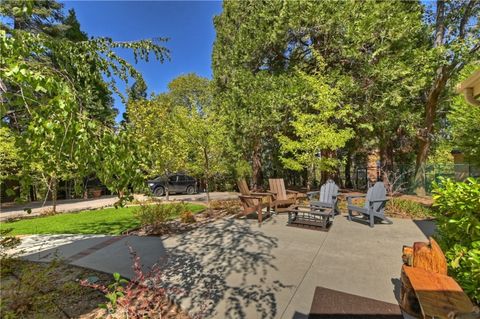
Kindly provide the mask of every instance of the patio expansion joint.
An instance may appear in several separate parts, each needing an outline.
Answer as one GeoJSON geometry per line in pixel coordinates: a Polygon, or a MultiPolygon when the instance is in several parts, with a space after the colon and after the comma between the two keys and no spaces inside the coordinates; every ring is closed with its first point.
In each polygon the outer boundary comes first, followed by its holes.
{"type": "Polygon", "coordinates": [[[121,235],[123,236],[116,236],[105,240],[78,253],[66,259],[66,263],[71,263],[79,260],[80,259],[90,255],[100,250],[117,242],[126,237],[127,236],[121,235]]]}
{"type": "Polygon", "coordinates": [[[296,287],[287,304],[284,309],[280,318],[284,318],[285,313],[290,305],[298,290],[304,281],[308,273],[311,269],[320,252],[324,246],[325,243],[329,235],[328,231],[327,234],[321,244],[311,261],[309,266],[305,271],[300,281],[296,287]]]}

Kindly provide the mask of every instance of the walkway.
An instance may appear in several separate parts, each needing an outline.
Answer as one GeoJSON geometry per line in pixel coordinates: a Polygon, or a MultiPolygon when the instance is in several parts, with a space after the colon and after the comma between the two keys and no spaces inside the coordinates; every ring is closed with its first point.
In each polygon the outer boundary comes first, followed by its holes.
{"type": "MultiPolygon", "coordinates": [[[[424,240],[434,230],[431,222],[414,222],[410,220],[394,219],[394,225],[377,225],[373,228],[354,222],[348,222],[344,216],[337,216],[329,233],[286,226],[286,215],[279,215],[270,219],[260,228],[254,220],[240,220],[228,219],[219,221],[186,234],[161,239],[156,237],[99,237],[81,238],[68,244],[34,253],[29,252],[27,258],[33,260],[48,261],[56,254],[73,264],[107,272],[118,272],[127,277],[132,276],[131,265],[127,245],[132,246],[142,259],[144,266],[150,266],[160,260],[168,280],[164,285],[175,291],[175,296],[185,309],[193,313],[203,307],[207,318],[307,318],[312,302],[314,290],[319,286],[396,304],[400,285],[401,251],[403,245],[424,240]]],[[[60,239],[53,237],[38,237],[34,240],[48,243],[60,239]]]]}

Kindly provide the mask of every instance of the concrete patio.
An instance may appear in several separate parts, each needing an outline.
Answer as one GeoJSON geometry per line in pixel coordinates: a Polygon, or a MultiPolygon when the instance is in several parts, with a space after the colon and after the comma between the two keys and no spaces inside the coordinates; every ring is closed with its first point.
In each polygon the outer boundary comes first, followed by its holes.
{"type": "Polygon", "coordinates": [[[330,231],[324,232],[286,226],[287,215],[273,216],[259,228],[255,220],[225,219],[185,234],[165,238],[151,237],[71,237],[37,236],[35,240],[43,242],[44,246],[26,252],[26,259],[48,261],[55,255],[63,257],[69,263],[111,273],[116,271],[127,277],[132,275],[128,244],[136,250],[145,266],[150,266],[159,260],[168,280],[164,285],[176,292],[175,296],[185,310],[195,313],[201,309],[207,318],[307,318],[310,309],[315,288],[319,286],[396,304],[400,285],[401,252],[402,246],[417,241],[422,241],[434,231],[433,222],[415,222],[410,220],[394,219],[393,225],[376,225],[374,229],[362,224],[348,221],[345,216],[337,216],[330,231]]]}

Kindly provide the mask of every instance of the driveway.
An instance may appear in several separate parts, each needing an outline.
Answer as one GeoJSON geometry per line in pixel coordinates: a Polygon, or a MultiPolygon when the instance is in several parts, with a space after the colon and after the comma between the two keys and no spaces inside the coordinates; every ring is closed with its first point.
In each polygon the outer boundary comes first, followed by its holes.
{"type": "Polygon", "coordinates": [[[401,253],[403,245],[410,245],[415,241],[425,241],[433,231],[434,225],[430,222],[415,222],[410,220],[394,219],[393,225],[377,225],[373,228],[354,222],[349,222],[345,216],[337,216],[329,233],[286,226],[287,216],[279,215],[267,220],[260,228],[254,220],[224,219],[184,234],[164,238],[152,237],[102,237],[94,236],[85,238],[42,236],[32,239],[44,243],[43,247],[26,252],[26,258],[39,261],[48,261],[55,255],[61,256],[72,264],[112,273],[116,271],[127,277],[132,276],[128,245],[139,254],[145,267],[150,266],[159,261],[167,280],[162,284],[175,292],[175,297],[184,309],[192,313],[197,313],[202,310],[206,318],[307,318],[312,302],[314,290],[318,286],[396,304],[400,285],[401,253]]]}
{"type": "MultiPolygon", "coordinates": [[[[79,199],[61,200],[57,201],[57,212],[75,212],[85,210],[99,209],[106,207],[113,206],[118,200],[118,196],[102,196],[101,198],[95,199],[79,199]]],[[[11,207],[2,207],[0,210],[0,221],[15,218],[30,216],[39,216],[42,212],[50,210],[53,208],[51,201],[47,201],[44,206],[42,202],[33,202],[21,205],[15,205],[11,207]],[[24,209],[31,209],[31,213],[29,215],[24,209]]],[[[206,193],[198,193],[200,194],[188,195],[170,195],[169,200],[174,201],[206,202],[206,193]]],[[[238,193],[232,192],[212,192],[210,194],[211,200],[226,200],[238,198],[238,193]]],[[[140,200],[148,198],[142,195],[134,195],[140,200]]],[[[165,197],[161,197],[160,199],[165,199],[165,197]]]]}

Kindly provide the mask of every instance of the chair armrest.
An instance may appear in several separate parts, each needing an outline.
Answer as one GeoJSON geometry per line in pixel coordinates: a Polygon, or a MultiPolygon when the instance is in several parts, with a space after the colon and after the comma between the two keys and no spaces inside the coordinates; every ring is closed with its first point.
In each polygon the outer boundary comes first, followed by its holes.
{"type": "Polygon", "coordinates": [[[243,195],[239,195],[239,198],[250,199],[261,199],[264,197],[262,196],[243,195]]]}
{"type": "Polygon", "coordinates": [[[251,192],[250,194],[254,196],[263,196],[263,197],[268,196],[272,196],[275,194],[270,193],[266,192],[268,193],[258,192],[251,192]]]}
{"type": "Polygon", "coordinates": [[[278,195],[277,192],[275,192],[268,190],[267,192],[270,196],[272,199],[276,199],[278,195]]]}
{"type": "Polygon", "coordinates": [[[382,198],[384,199],[370,200],[369,202],[373,203],[380,202],[384,202],[388,201],[388,198],[382,198]]]}
{"type": "Polygon", "coordinates": [[[349,198],[359,198],[366,197],[366,195],[364,194],[362,195],[352,195],[346,196],[347,200],[349,198]]]}
{"type": "Polygon", "coordinates": [[[365,195],[352,195],[350,196],[346,196],[346,197],[348,204],[349,205],[353,204],[352,199],[359,198],[363,198],[367,196],[365,195]]]}

